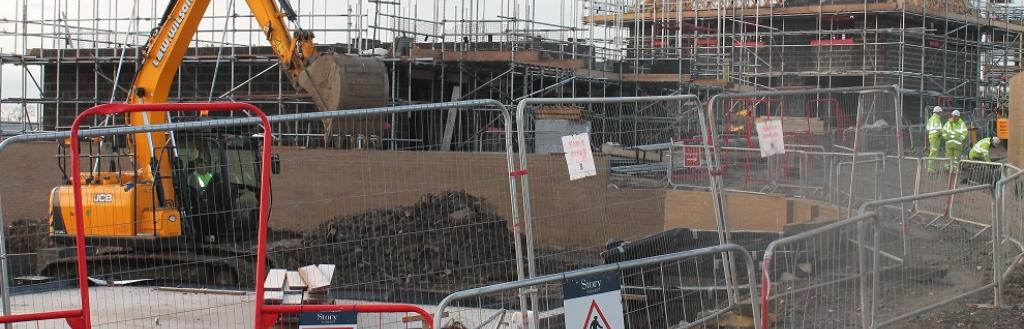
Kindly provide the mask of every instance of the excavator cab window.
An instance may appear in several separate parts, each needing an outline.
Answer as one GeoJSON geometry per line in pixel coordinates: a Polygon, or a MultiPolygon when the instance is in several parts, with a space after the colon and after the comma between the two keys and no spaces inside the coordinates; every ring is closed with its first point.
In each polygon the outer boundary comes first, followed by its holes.
{"type": "Polygon", "coordinates": [[[250,138],[241,136],[226,136],[225,150],[227,161],[227,171],[229,182],[233,184],[255,188],[259,186],[259,179],[258,175],[259,161],[256,151],[256,143],[253,143],[250,138]]]}

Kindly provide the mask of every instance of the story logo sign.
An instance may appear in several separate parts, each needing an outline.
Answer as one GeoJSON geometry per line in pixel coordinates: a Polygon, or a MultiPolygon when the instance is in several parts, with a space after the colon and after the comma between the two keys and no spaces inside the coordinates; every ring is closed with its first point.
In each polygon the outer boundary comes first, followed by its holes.
{"type": "Polygon", "coordinates": [[[308,312],[299,314],[299,329],[357,329],[357,313],[353,312],[308,312]]]}

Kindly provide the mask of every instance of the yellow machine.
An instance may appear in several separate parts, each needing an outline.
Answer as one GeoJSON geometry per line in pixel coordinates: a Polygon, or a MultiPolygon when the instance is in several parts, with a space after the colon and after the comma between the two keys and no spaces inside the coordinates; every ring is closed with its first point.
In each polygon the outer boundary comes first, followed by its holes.
{"type": "MultiPolygon", "coordinates": [[[[81,179],[87,241],[91,244],[126,246],[147,245],[150,249],[173,243],[201,241],[206,244],[228,240],[227,233],[253,236],[257,226],[255,205],[259,192],[255,153],[260,147],[250,134],[233,134],[223,131],[203,131],[189,134],[141,133],[128,136],[126,141],[103,141],[107,146],[118,145],[132,165],[111,165],[115,169],[99,170],[94,165],[89,172],[65,173],[67,179],[81,179]],[[188,172],[206,170],[215,170],[201,185],[211,184],[210,191],[203,195],[188,187],[188,172]]],[[[246,0],[247,4],[293,85],[308,92],[321,110],[337,110],[346,90],[358,89],[375,93],[374,99],[387,98],[387,76],[383,65],[379,60],[315,52],[312,33],[302,30],[290,31],[285,19],[295,21],[296,15],[285,0],[279,8],[272,0],[246,0]],[[372,88],[346,88],[339,78],[347,75],[346,63],[376,67],[365,74],[372,76],[372,88]],[[308,67],[315,67],[316,73],[306,72],[308,67]]],[[[157,29],[147,42],[144,60],[134,78],[129,103],[165,103],[182,60],[211,0],[171,0],[157,29]]],[[[72,187],[69,180],[51,192],[50,234],[59,239],[73,237],[77,229],[75,225],[72,187]]],[[[162,112],[135,112],[124,118],[125,124],[133,126],[170,123],[170,114],[162,112]]],[[[350,79],[352,83],[366,83],[366,79],[350,79]]],[[[101,158],[91,159],[100,164],[107,160],[101,158]]]]}

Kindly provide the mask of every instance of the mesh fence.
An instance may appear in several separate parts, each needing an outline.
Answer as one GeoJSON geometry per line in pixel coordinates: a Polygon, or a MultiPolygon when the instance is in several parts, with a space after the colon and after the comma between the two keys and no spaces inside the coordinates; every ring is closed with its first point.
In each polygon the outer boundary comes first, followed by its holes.
{"type": "Polygon", "coordinates": [[[762,297],[766,297],[766,319],[775,319],[772,327],[787,328],[822,327],[854,327],[890,325],[945,303],[988,291],[993,285],[992,233],[988,230],[993,220],[991,190],[989,185],[970,185],[934,193],[882,201],[869,208],[878,210],[816,227],[773,242],[765,256],[762,297]],[[936,218],[924,216],[921,207],[965,208],[962,218],[951,215],[943,209],[936,218]],[[905,213],[913,212],[915,200],[919,211],[915,216],[920,220],[906,220],[905,213]]]}
{"type": "MultiPolygon", "coordinates": [[[[697,113],[699,105],[694,98],[668,98],[652,100],[612,100],[598,101],[548,100],[543,104],[525,106],[521,119],[523,129],[519,144],[527,163],[520,163],[522,169],[528,169],[528,193],[523,196],[528,205],[524,209],[532,224],[536,267],[534,275],[551,274],[609,262],[610,254],[605,252],[621,243],[636,240],[664,231],[664,206],[665,191],[669,184],[668,164],[671,160],[672,139],[676,137],[699,134],[700,126],[680,124],[680,115],[697,113]],[[588,135],[589,144],[586,148],[595,150],[592,177],[570,179],[564,154],[563,137],[588,135]]],[[[650,256],[672,251],[663,247],[642,246],[650,256]]]]}
{"type": "MultiPolygon", "coordinates": [[[[1003,282],[1014,270],[1018,270],[1024,260],[1024,217],[1024,171],[1009,165],[1005,167],[1005,178],[997,183],[995,187],[996,217],[998,225],[1000,241],[1001,257],[995,268],[1001,276],[1000,289],[1003,285],[1003,282]]],[[[1001,299],[1000,295],[997,302],[1001,299]]]]}
{"type": "Polygon", "coordinates": [[[449,297],[441,305],[447,317],[438,319],[441,326],[454,327],[461,325],[467,328],[498,327],[524,327],[523,322],[535,320],[540,328],[568,328],[566,316],[577,317],[581,315],[567,313],[570,306],[563,297],[565,285],[572,284],[574,278],[603,272],[613,278],[621,289],[623,318],[627,328],[711,328],[728,326],[739,321],[753,322],[750,315],[754,306],[746,302],[737,303],[728,294],[733,293],[741,300],[748,300],[756,293],[755,270],[746,251],[735,244],[654,256],[648,258],[624,260],[616,264],[591,267],[581,271],[570,271],[557,275],[541,276],[530,282],[515,282],[458,292],[449,297]],[[532,318],[524,317],[517,304],[518,288],[527,285],[539,295],[542,311],[534,312],[532,318]],[[721,263],[723,250],[738,258],[740,278],[737,285],[727,285],[721,263]]]}
{"type": "MultiPolygon", "coordinates": [[[[261,192],[258,157],[260,130],[250,119],[209,119],[188,130],[159,131],[146,134],[119,133],[82,139],[82,173],[71,173],[66,164],[72,157],[64,145],[49,143],[14,144],[7,152],[46,159],[53,179],[6,179],[0,194],[4,201],[4,219],[28,217],[7,227],[8,253],[26,256],[8,262],[15,314],[77,307],[73,251],[63,236],[75,229],[59,218],[75,218],[66,208],[74,200],[65,193],[69,186],[54,188],[74,176],[85,182],[86,222],[89,274],[92,279],[93,325],[99,327],[147,327],[161,325],[180,327],[253,327],[254,285],[267,287],[265,302],[273,312],[286,313],[276,306],[373,303],[434,304],[451,291],[517,279],[516,253],[509,181],[508,130],[489,131],[471,139],[471,131],[456,130],[447,147],[454,150],[479,150],[482,145],[494,145],[499,152],[421,152],[440,147],[440,137],[421,138],[418,142],[383,140],[376,146],[344,151],[280,146],[270,166],[276,173],[272,193],[275,208],[269,222],[266,282],[256,282],[257,199],[261,192]],[[153,136],[160,137],[148,166],[137,155],[136,146],[153,136]],[[312,286],[310,267],[322,276],[317,287],[312,286]],[[284,281],[270,280],[283,271],[284,281]],[[43,201],[52,190],[53,202],[43,201]]],[[[378,113],[430,114],[443,118],[445,111],[460,108],[477,109],[495,106],[483,100],[457,103],[377,109],[378,113]]],[[[379,314],[360,314],[361,323],[376,323],[383,327],[406,327],[429,319],[402,312],[379,314]]],[[[354,114],[350,111],[274,117],[274,124],[321,124],[323,119],[354,114]]],[[[374,120],[343,120],[354,131],[374,131],[374,120]]],[[[5,165],[32,165],[24,158],[9,161],[5,153],[5,165]]],[[[294,315],[282,316],[281,324],[295,324],[294,315]]],[[[61,322],[40,322],[42,326],[64,327],[61,322]]],[[[484,119],[465,114],[463,120],[484,119]]]]}
{"type": "Polygon", "coordinates": [[[786,193],[803,192],[797,195],[819,198],[850,208],[881,196],[902,196],[911,192],[904,189],[902,177],[914,168],[903,168],[904,161],[887,162],[886,155],[901,156],[913,134],[905,125],[897,110],[900,96],[891,88],[838,88],[836,89],[784,92],[764,92],[715,96],[708,106],[708,119],[711,123],[711,142],[720,148],[715,160],[723,189],[759,193],[786,193]],[[762,141],[757,130],[757,121],[771,119],[780,121],[786,153],[765,157],[758,151],[762,141]]]}
{"type": "Polygon", "coordinates": [[[901,222],[900,213],[911,209],[910,205],[891,207],[880,210],[878,227],[881,237],[879,271],[877,275],[876,318],[877,324],[895,321],[937,303],[962,298],[964,294],[981,292],[992,284],[992,236],[988,225],[992,224],[991,189],[976,190],[959,189],[955,194],[921,199],[919,203],[945,204],[954,209],[962,209],[961,213],[952,212],[922,221],[901,222]]]}
{"type": "Polygon", "coordinates": [[[870,257],[865,250],[874,246],[871,229],[872,218],[868,216],[859,216],[846,220],[816,227],[773,242],[766,252],[763,266],[762,293],[765,319],[771,320],[773,328],[860,328],[869,314],[864,311],[869,305],[865,299],[869,287],[863,279],[869,270],[866,264],[870,257]]]}

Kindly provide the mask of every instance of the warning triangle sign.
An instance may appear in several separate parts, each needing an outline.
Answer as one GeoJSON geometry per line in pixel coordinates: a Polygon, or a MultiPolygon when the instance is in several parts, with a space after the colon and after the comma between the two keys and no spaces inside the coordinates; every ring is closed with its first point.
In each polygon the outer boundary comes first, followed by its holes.
{"type": "Polygon", "coordinates": [[[592,300],[585,318],[584,325],[583,329],[612,329],[612,328],[596,300],[592,300]],[[596,310],[596,315],[594,314],[596,310]]]}

